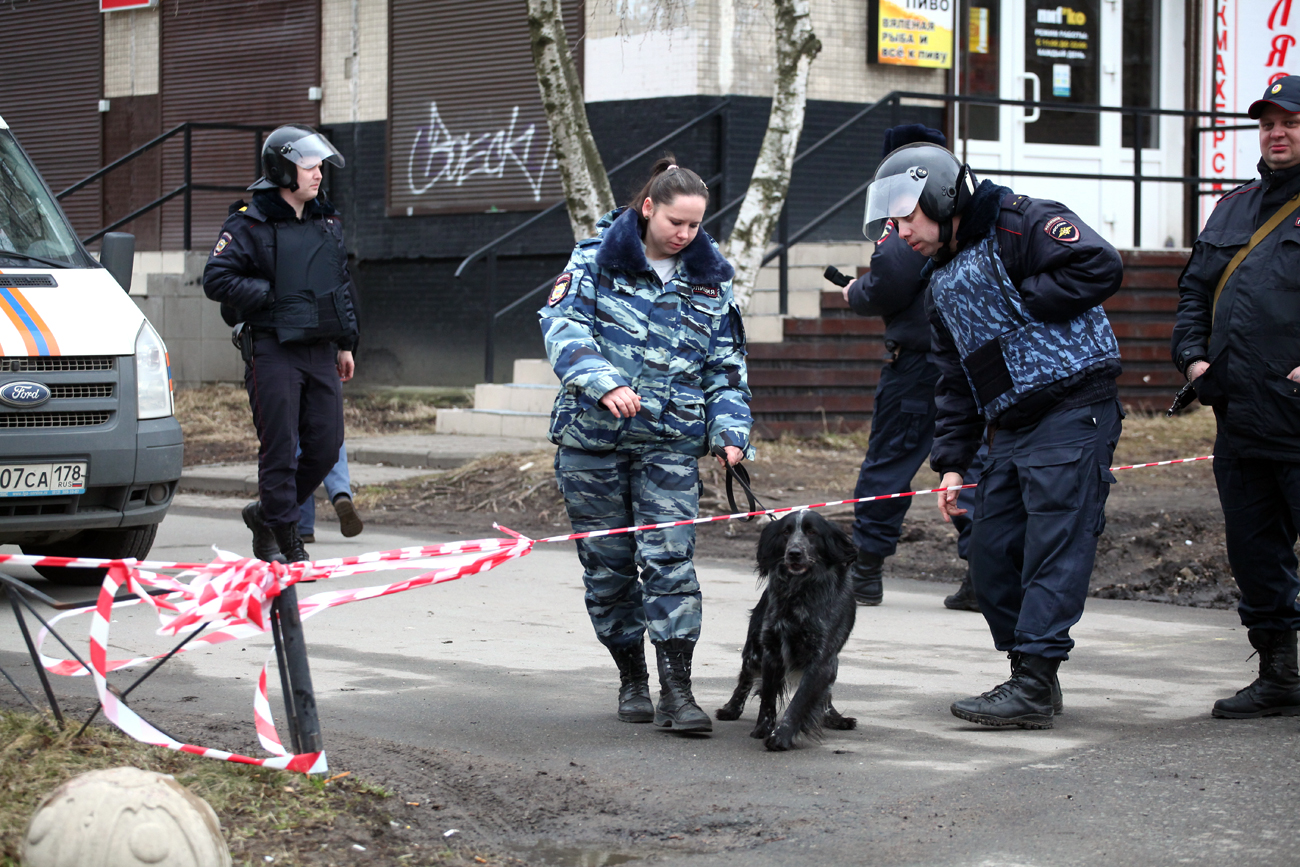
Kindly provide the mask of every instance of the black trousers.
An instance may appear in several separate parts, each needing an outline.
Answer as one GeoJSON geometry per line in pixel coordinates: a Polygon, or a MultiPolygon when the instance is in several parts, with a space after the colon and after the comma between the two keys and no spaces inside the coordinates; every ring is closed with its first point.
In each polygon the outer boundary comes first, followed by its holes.
{"type": "Polygon", "coordinates": [[[1297,604],[1300,581],[1297,576],[1297,559],[1294,549],[1300,517],[1300,463],[1250,458],[1239,458],[1223,455],[1220,443],[1215,444],[1214,474],[1224,515],[1228,558],[1242,595],[1238,608],[1242,623],[1245,627],[1275,630],[1300,630],[1300,608],[1297,604]]]}
{"type": "Polygon", "coordinates": [[[333,343],[280,344],[273,336],[256,338],[252,360],[246,365],[245,380],[259,441],[258,485],[264,520],[269,527],[296,525],[299,519],[299,505],[312,495],[335,464],[344,438],[341,384],[336,364],[337,350],[333,343]]]}
{"type": "Polygon", "coordinates": [[[1074,643],[1068,632],[1082,615],[1095,557],[1098,538],[1105,526],[1105,504],[1113,478],[1109,468],[1123,424],[1119,400],[1109,399],[1087,407],[1055,409],[1029,427],[995,431],[983,474],[977,490],[970,559],[974,588],[997,649],[1066,660],[1074,643]]]}
{"type": "MultiPolygon", "coordinates": [[[[925,352],[902,350],[892,362],[883,368],[875,394],[868,447],[854,491],[854,499],[911,490],[912,479],[930,455],[936,420],[935,388],[939,375],[938,366],[927,360],[925,352]]],[[[896,551],[904,518],[915,498],[909,497],[854,504],[853,542],[858,549],[885,558],[892,556],[896,551]]],[[[974,502],[973,488],[960,492],[958,504],[969,512],[953,519],[953,525],[959,531],[958,555],[967,558],[974,502]]],[[[963,478],[963,482],[974,484],[980,480],[982,451],[963,478]]]]}

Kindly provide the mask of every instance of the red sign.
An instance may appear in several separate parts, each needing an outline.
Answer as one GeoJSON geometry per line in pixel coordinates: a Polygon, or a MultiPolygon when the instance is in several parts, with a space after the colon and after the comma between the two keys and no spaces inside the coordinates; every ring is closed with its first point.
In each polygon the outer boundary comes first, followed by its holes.
{"type": "Polygon", "coordinates": [[[157,0],[100,0],[100,11],[105,12],[135,9],[149,8],[156,5],[157,0]]]}

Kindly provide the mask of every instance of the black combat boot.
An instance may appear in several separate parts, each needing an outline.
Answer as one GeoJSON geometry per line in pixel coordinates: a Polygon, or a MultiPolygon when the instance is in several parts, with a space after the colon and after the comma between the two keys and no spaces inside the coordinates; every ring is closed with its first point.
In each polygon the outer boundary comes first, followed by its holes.
{"type": "MultiPolygon", "coordinates": [[[[1062,694],[1056,672],[1053,671],[1051,682],[1051,699],[1054,715],[1061,715],[1064,711],[1062,694]]],[[[1025,654],[1015,651],[1009,651],[1008,656],[1010,661],[1011,673],[1014,677],[1025,654]]]]}
{"type": "Polygon", "coordinates": [[[870,606],[880,605],[883,598],[882,576],[884,558],[859,549],[851,573],[853,594],[858,604],[870,606]]]}
{"type": "Polygon", "coordinates": [[[981,695],[957,701],[950,708],[954,716],[983,725],[999,727],[1015,725],[1029,729],[1050,729],[1053,725],[1052,685],[1061,660],[1026,654],[1022,654],[1012,676],[1008,681],[981,695]]]}
{"type": "Polygon", "coordinates": [[[272,528],[275,539],[278,543],[279,549],[284,556],[284,560],[288,563],[309,561],[310,558],[305,549],[296,524],[290,524],[272,528]]]}
{"type": "Polygon", "coordinates": [[[969,565],[967,571],[958,590],[944,599],[943,603],[946,608],[954,610],[964,610],[976,612],[980,611],[979,605],[974,592],[969,565]]]}
{"type": "Polygon", "coordinates": [[[659,678],[661,687],[660,699],[654,714],[654,725],[680,732],[712,732],[711,719],[696,703],[691,690],[691,664],[695,642],[680,638],[655,643],[659,678]]]}
{"type": "Polygon", "coordinates": [[[654,706],[650,696],[648,681],[648,673],[643,642],[639,641],[635,645],[622,647],[612,647],[608,648],[618,668],[620,677],[620,687],[618,695],[618,718],[622,721],[630,723],[642,723],[651,722],[654,718],[654,706]]]}
{"type": "Polygon", "coordinates": [[[1248,639],[1259,655],[1259,677],[1232,697],[1215,701],[1211,715],[1220,718],[1247,719],[1273,715],[1300,716],[1300,672],[1297,668],[1297,632],[1292,630],[1270,630],[1253,628],[1248,630],[1248,639]]]}
{"type": "Polygon", "coordinates": [[[253,532],[253,557],[268,562],[286,562],[272,529],[264,523],[260,501],[255,501],[246,505],[241,512],[245,524],[253,532]]]}

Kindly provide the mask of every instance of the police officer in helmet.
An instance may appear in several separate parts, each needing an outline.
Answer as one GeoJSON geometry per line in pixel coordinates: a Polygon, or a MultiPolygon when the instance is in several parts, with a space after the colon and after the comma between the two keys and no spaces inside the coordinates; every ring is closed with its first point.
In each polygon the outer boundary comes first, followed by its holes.
{"type": "MultiPolygon", "coordinates": [[[[892,218],[899,238],[930,259],[927,305],[939,378],[936,390],[937,421],[930,462],[945,487],[960,486],[982,440],[987,441],[988,455],[976,493],[969,557],[974,590],[997,649],[1009,653],[1012,677],[988,692],[953,703],[953,715],[982,725],[1049,729],[1062,706],[1057,670],[1074,645],[1068,630],[1082,616],[1111,477],[1108,468],[1122,425],[1115,380],[1120,372],[1118,344],[1100,304],[1119,288],[1123,269],[1117,252],[1063,204],[1022,196],[986,180],[977,185],[969,170],[947,149],[931,144],[913,144],[897,150],[882,162],[868,193],[864,232],[876,240],[892,218]]],[[[953,489],[940,494],[937,502],[945,520],[964,513],[953,489]]]]}
{"type": "Polygon", "coordinates": [[[300,504],[313,493],[336,462],[343,438],[341,383],[353,377],[358,324],[340,216],[320,191],[323,162],[342,167],[345,160],[324,136],[305,126],[285,125],[267,136],[262,151],[263,176],[248,188],[254,191],[251,203],[235,202],[206,264],[203,280],[206,296],[221,303],[224,317],[244,325],[238,336],[245,363],[245,380],[259,440],[259,499],[243,508],[243,519],[253,533],[253,552],[258,559],[295,562],[309,559],[297,531],[300,504]]]}

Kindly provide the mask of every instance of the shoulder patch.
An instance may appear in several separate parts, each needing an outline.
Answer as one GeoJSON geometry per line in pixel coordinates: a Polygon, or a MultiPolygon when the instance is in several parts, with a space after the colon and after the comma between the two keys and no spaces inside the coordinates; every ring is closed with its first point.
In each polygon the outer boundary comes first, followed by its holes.
{"type": "Polygon", "coordinates": [[[1056,216],[1049,219],[1044,228],[1045,233],[1054,239],[1063,243],[1072,243],[1078,241],[1081,236],[1080,230],[1071,222],[1061,216],[1056,216]]]}
{"type": "Polygon", "coordinates": [[[894,223],[892,219],[886,221],[882,235],[877,243],[883,243],[892,233],[894,227],[894,223]]]}
{"type": "Polygon", "coordinates": [[[717,299],[720,294],[720,287],[716,286],[692,286],[692,292],[696,295],[702,295],[711,299],[717,299]]]}
{"type": "Polygon", "coordinates": [[[232,239],[230,232],[223,232],[219,238],[213,250],[212,255],[215,256],[220,255],[232,239]]]}
{"type": "Polygon", "coordinates": [[[568,294],[571,284],[573,273],[567,271],[558,276],[548,298],[547,305],[552,307],[556,305],[568,294]]]}

